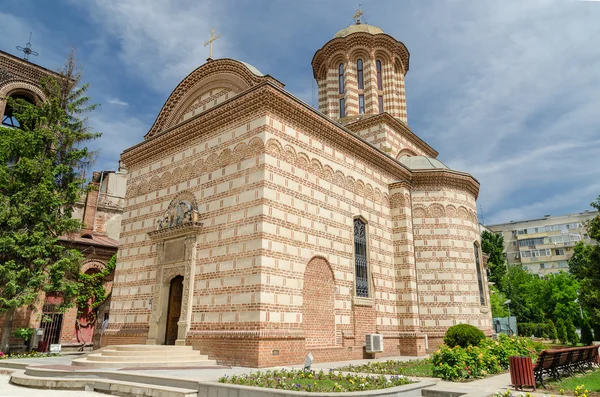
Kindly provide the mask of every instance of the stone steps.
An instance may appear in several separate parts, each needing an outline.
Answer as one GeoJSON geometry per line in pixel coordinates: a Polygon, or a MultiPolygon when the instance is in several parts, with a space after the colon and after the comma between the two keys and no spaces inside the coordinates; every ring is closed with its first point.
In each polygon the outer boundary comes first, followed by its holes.
{"type": "Polygon", "coordinates": [[[207,355],[203,355],[198,351],[189,346],[138,345],[123,345],[119,346],[109,346],[89,354],[81,358],[77,358],[72,361],[72,365],[90,368],[123,368],[146,367],[186,367],[191,366],[195,367],[212,366],[216,365],[216,360],[209,360],[207,355]]]}
{"type": "Polygon", "coordinates": [[[186,388],[119,380],[101,379],[97,377],[83,378],[49,377],[45,377],[33,376],[26,374],[22,371],[15,371],[11,377],[11,383],[21,386],[44,389],[77,390],[95,391],[108,394],[137,397],[145,396],[176,397],[198,397],[198,392],[197,388],[186,388]]]}

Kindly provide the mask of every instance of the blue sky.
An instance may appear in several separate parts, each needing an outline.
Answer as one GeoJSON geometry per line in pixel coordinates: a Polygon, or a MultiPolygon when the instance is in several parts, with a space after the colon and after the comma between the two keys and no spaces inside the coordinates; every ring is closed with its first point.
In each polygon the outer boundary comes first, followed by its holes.
{"type": "MultiPolygon", "coordinates": [[[[600,192],[600,49],[600,2],[556,0],[472,0],[468,1],[362,0],[364,19],[406,44],[411,54],[410,70],[406,78],[408,118],[411,129],[441,153],[438,158],[451,167],[472,173],[481,183],[479,202],[486,224],[583,211],[600,192]]],[[[171,91],[191,71],[205,62],[209,50],[203,46],[213,25],[221,37],[215,44],[213,58],[228,57],[245,61],[285,83],[287,90],[311,104],[313,80],[310,62],[315,51],[332,38],[335,32],[351,23],[357,4],[346,0],[150,0],[3,0],[0,12],[0,49],[19,56],[14,46],[25,44],[32,30],[32,46],[40,55],[30,60],[51,69],[59,69],[71,45],[75,46],[92,99],[102,106],[89,117],[93,127],[104,135],[91,146],[101,149],[94,169],[116,169],[119,154],[126,148],[142,140],[171,91]]]]}

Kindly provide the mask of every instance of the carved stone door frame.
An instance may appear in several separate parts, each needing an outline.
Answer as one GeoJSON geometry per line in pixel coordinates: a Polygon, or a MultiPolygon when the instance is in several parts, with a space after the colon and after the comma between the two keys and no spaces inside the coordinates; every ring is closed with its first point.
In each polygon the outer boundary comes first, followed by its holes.
{"type": "Polygon", "coordinates": [[[183,289],[181,313],[178,323],[178,334],[175,345],[186,345],[186,336],[191,324],[197,246],[202,224],[197,222],[188,223],[167,229],[156,230],[147,235],[156,242],[157,262],[157,268],[152,300],[148,337],[146,343],[152,345],[165,343],[170,281],[177,276],[183,276],[183,289]],[[181,257],[174,257],[169,254],[169,248],[165,249],[165,245],[172,245],[183,250],[181,257]]]}

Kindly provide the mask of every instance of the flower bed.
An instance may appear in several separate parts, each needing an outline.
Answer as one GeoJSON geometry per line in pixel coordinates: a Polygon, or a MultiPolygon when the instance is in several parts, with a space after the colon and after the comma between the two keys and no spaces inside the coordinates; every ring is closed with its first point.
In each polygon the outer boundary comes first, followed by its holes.
{"type": "Polygon", "coordinates": [[[431,359],[433,366],[433,376],[447,380],[465,380],[483,377],[501,372],[509,368],[509,356],[528,356],[535,358],[542,349],[542,344],[523,338],[510,337],[501,334],[498,340],[485,339],[477,346],[470,346],[463,348],[458,346],[451,348],[443,345],[432,355],[431,359]]]}
{"type": "Polygon", "coordinates": [[[386,374],[421,377],[433,377],[432,364],[430,360],[426,359],[424,360],[403,361],[391,360],[380,362],[372,362],[360,365],[349,365],[344,367],[336,368],[339,371],[363,373],[376,374],[386,374]]]}
{"type": "Polygon", "coordinates": [[[40,353],[36,352],[20,353],[15,353],[5,354],[1,352],[0,353],[0,360],[3,359],[9,359],[28,358],[49,357],[57,356],[59,354],[51,353],[40,353]]]}
{"type": "Polygon", "coordinates": [[[396,376],[386,377],[382,375],[376,376],[363,376],[352,374],[345,375],[331,370],[328,372],[320,371],[288,370],[283,370],[267,371],[263,372],[259,371],[248,375],[234,376],[224,376],[219,379],[220,383],[241,385],[286,390],[312,392],[342,392],[376,390],[405,385],[411,383],[405,376],[396,376]]]}

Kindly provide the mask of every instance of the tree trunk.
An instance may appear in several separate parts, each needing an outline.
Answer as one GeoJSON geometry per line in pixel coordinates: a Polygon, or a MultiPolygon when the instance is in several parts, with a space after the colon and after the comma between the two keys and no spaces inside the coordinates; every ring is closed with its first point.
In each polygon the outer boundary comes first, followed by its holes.
{"type": "Polygon", "coordinates": [[[0,352],[7,354],[9,353],[10,343],[10,339],[12,335],[12,327],[13,323],[14,315],[16,311],[16,308],[10,308],[5,314],[5,320],[1,335],[0,344],[0,352]]]}

